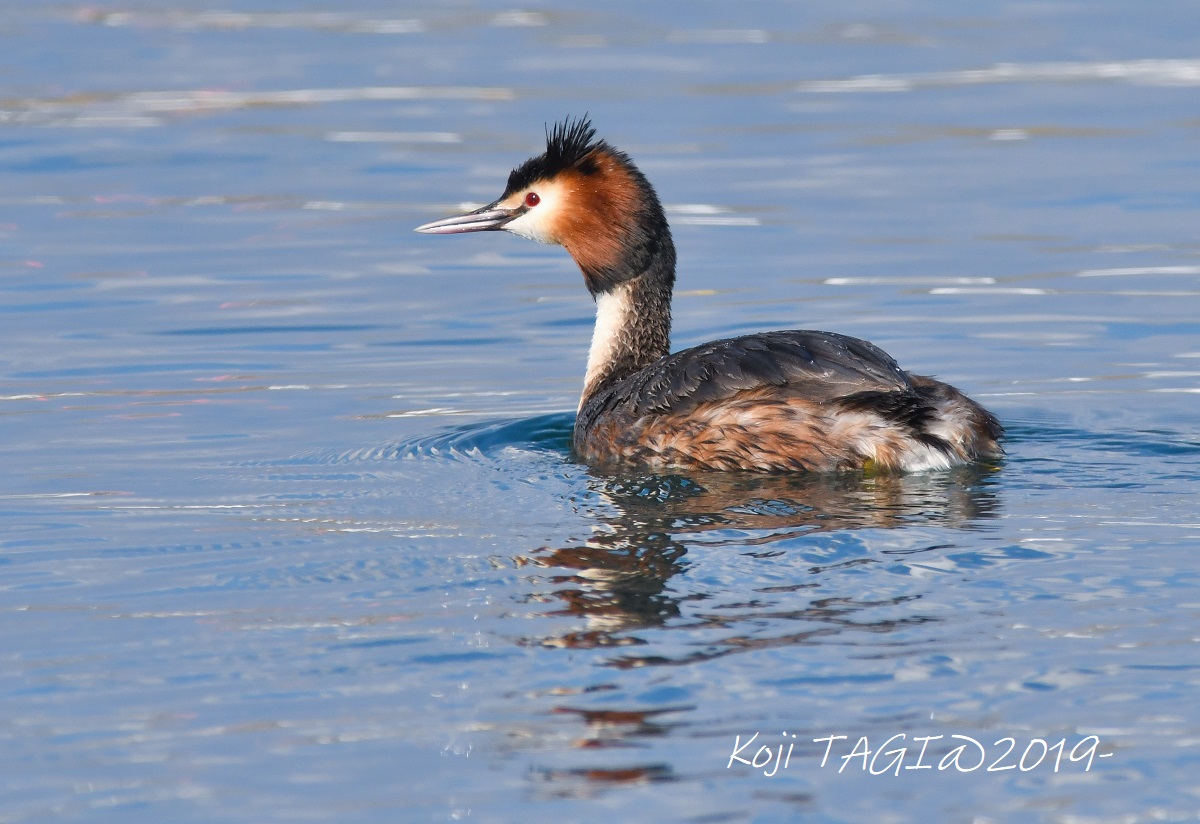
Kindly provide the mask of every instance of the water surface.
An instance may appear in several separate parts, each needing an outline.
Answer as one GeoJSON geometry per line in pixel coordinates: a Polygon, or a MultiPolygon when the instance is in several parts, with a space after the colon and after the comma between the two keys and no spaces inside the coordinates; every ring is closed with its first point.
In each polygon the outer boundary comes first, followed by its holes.
{"type": "Polygon", "coordinates": [[[1197,691],[1200,254],[1197,142],[1200,60],[1189,3],[953,3],[537,5],[229,2],[222,7],[176,1],[146,6],[0,3],[0,423],[5,471],[0,477],[0,821],[661,821],[1190,820],[1200,814],[1197,691]],[[955,383],[994,410],[1010,431],[1002,463],[906,477],[607,476],[571,461],[568,446],[594,308],[566,254],[503,235],[423,238],[410,227],[498,195],[509,168],[538,150],[545,124],[583,111],[645,170],[666,204],[680,254],[674,345],[768,328],[819,327],[872,339],[910,369],[955,383]]]}

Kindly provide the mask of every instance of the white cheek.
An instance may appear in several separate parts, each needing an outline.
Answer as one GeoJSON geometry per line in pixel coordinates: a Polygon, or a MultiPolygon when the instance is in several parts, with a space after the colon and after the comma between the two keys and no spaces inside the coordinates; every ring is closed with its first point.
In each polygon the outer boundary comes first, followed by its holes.
{"type": "Polygon", "coordinates": [[[504,226],[505,230],[513,234],[542,243],[552,243],[553,241],[547,233],[547,228],[535,209],[511,221],[504,226]]]}
{"type": "Polygon", "coordinates": [[[555,207],[559,200],[557,193],[548,191],[544,194],[539,193],[540,201],[537,206],[532,207],[522,215],[506,224],[505,230],[513,234],[542,243],[556,244],[560,242],[552,232],[551,219],[555,211],[555,207]]]}

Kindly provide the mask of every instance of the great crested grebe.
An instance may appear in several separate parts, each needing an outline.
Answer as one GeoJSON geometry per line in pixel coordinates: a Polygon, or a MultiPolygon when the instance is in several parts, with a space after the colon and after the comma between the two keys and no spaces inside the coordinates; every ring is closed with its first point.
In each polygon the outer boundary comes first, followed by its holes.
{"type": "Polygon", "coordinates": [[[559,123],[548,133],[546,151],[512,170],[502,196],[486,207],[417,227],[421,233],[446,234],[498,230],[565,247],[578,265],[598,310],[573,437],[574,452],[585,462],[600,465],[633,465],[651,469],[818,471],[867,468],[882,471],[938,469],[1003,454],[998,441],[1004,431],[995,417],[950,385],[903,371],[891,357],[871,343],[835,333],[815,331],[774,331],[715,341],[672,354],[668,352],[676,255],[667,221],[654,189],[627,155],[599,139],[587,118],[559,123]]]}

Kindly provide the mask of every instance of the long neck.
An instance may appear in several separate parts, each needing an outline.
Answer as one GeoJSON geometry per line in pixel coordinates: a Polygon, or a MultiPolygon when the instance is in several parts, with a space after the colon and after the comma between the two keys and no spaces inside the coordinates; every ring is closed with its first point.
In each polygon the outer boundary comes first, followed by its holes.
{"type": "Polygon", "coordinates": [[[611,381],[619,380],[644,368],[668,353],[671,322],[671,293],[674,276],[674,254],[657,256],[649,268],[638,276],[621,282],[596,296],[597,310],[596,322],[589,354],[580,407],[600,388],[611,381]]]}

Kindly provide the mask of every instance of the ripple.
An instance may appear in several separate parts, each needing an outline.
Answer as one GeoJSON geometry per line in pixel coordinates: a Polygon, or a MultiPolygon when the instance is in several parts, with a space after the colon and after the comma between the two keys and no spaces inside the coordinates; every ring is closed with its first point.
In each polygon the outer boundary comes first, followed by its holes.
{"type": "Polygon", "coordinates": [[[880,92],[905,92],[919,89],[1005,83],[1055,83],[1119,81],[1142,85],[1165,86],[1200,86],[1200,60],[1178,60],[1146,59],[1140,60],[1106,62],[1018,63],[1004,63],[981,69],[913,74],[887,75],[883,74],[863,75],[837,80],[806,81],[797,85],[795,91],[811,93],[880,92]]]}
{"type": "Polygon", "coordinates": [[[1175,457],[1200,456],[1200,441],[1183,434],[1167,430],[1140,430],[1116,432],[1108,432],[1072,427],[1018,421],[1006,424],[1006,438],[1010,446],[1009,452],[1015,451],[1013,445],[1025,442],[1051,442],[1058,445],[1076,444],[1086,447],[1090,455],[1099,452],[1115,452],[1140,457],[1175,457]]]}
{"type": "Polygon", "coordinates": [[[388,445],[355,449],[341,453],[330,459],[334,463],[382,462],[401,460],[496,460],[501,454],[514,449],[521,452],[558,453],[565,459],[569,452],[574,415],[570,413],[555,413],[522,418],[485,421],[459,426],[388,445]]]}
{"type": "Polygon", "coordinates": [[[173,91],[134,91],[119,93],[82,93],[59,97],[13,99],[5,100],[0,108],[0,123],[59,126],[153,126],[166,125],[162,117],[204,113],[220,113],[252,108],[309,106],[336,103],[370,101],[374,102],[451,100],[489,102],[513,100],[514,91],[501,87],[436,86],[371,86],[338,88],[308,88],[243,92],[217,89],[189,89],[173,91]]]}
{"type": "Polygon", "coordinates": [[[415,34],[425,32],[425,25],[419,19],[401,18],[382,19],[365,17],[355,14],[319,12],[244,12],[222,11],[191,12],[182,10],[156,11],[115,11],[86,7],[74,14],[78,23],[101,25],[107,27],[150,27],[183,30],[202,30],[235,31],[258,28],[282,29],[291,28],[377,34],[415,34]]]}

